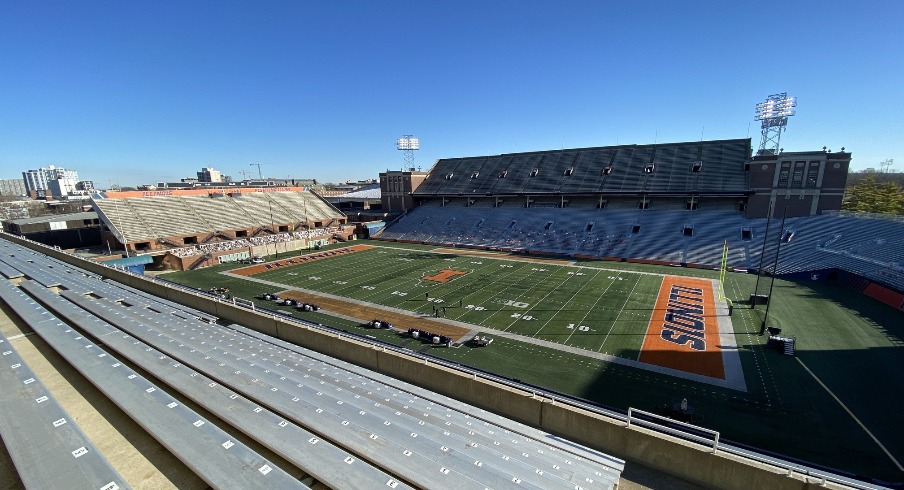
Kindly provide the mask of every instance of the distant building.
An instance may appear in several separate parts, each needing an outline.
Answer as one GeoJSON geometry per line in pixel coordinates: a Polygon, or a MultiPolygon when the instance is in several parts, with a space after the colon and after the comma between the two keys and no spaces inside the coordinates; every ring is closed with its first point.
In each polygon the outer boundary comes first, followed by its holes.
{"type": "Polygon", "coordinates": [[[75,187],[77,191],[89,193],[95,190],[94,181],[78,181],[75,187]]]}
{"type": "Polygon", "coordinates": [[[197,182],[203,182],[214,183],[227,182],[227,181],[221,172],[211,167],[203,168],[197,173],[197,182]]]}
{"type": "Polygon", "coordinates": [[[52,246],[57,246],[67,249],[75,248],[96,247],[101,245],[100,232],[100,221],[96,212],[78,212],[76,213],[48,215],[36,217],[6,220],[2,224],[4,231],[52,246]]]}
{"type": "Polygon", "coordinates": [[[27,194],[24,179],[0,179],[0,196],[23,196],[27,194]]]}
{"type": "Polygon", "coordinates": [[[77,184],[79,180],[77,171],[58,167],[52,165],[47,167],[43,167],[36,170],[29,170],[23,173],[23,178],[27,194],[34,198],[44,198],[52,196],[63,197],[75,193],[77,184]]]}
{"type": "Polygon", "coordinates": [[[427,178],[428,172],[419,171],[412,168],[406,171],[401,170],[397,171],[392,171],[388,170],[379,174],[381,195],[382,211],[386,213],[403,212],[413,208],[413,200],[410,194],[427,178]]]}

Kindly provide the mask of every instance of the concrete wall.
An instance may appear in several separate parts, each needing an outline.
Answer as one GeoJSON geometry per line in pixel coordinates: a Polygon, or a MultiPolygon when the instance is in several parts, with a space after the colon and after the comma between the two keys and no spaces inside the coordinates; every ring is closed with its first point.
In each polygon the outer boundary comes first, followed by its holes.
{"type": "Polygon", "coordinates": [[[299,325],[271,315],[262,314],[177,289],[54,250],[8,235],[2,235],[7,239],[127,285],[313,350],[437,392],[623,459],[630,460],[707,487],[730,489],[766,488],[782,490],[826,488],[799,475],[788,476],[785,471],[722,453],[713,454],[710,449],[635,426],[628,428],[624,422],[577,408],[549,398],[535,396],[530,392],[505,386],[458,371],[330,332],[299,325]]]}

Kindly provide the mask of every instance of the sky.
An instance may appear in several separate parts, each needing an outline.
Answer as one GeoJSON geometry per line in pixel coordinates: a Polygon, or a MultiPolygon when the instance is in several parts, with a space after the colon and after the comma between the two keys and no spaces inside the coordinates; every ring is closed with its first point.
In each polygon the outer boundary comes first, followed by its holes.
{"type": "Polygon", "coordinates": [[[769,95],[785,91],[799,102],[781,141],[786,152],[828,149],[852,151],[852,169],[859,170],[893,158],[892,171],[904,171],[904,4],[898,0],[745,2],[707,1],[409,1],[66,1],[0,2],[0,178],[21,178],[21,171],[53,165],[74,169],[101,188],[177,181],[210,166],[237,179],[263,175],[276,178],[315,178],[321,183],[376,178],[381,171],[403,168],[404,155],[394,147],[397,138],[410,133],[421,140],[414,164],[426,171],[440,158],[626,144],[643,144],[752,137],[756,149],[761,134],[753,107],[769,95]]]}

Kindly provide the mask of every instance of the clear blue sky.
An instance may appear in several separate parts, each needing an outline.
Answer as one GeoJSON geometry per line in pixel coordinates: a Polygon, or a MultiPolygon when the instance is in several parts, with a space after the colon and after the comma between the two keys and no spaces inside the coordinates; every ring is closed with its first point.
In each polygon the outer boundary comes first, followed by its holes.
{"type": "Polygon", "coordinates": [[[438,158],[620,144],[685,141],[753,137],[757,146],[760,126],[753,119],[754,105],[771,93],[786,92],[798,98],[798,110],[781,142],[786,152],[845,147],[853,153],[855,170],[876,165],[889,157],[898,160],[892,170],[904,171],[904,3],[897,1],[726,2],[626,1],[550,2],[514,1],[345,2],[281,1],[159,1],[61,2],[41,0],[0,2],[0,178],[19,178],[23,170],[51,164],[78,169],[81,179],[125,185],[179,180],[208,165],[239,179],[243,170],[258,174],[251,163],[262,162],[265,175],[317,178],[322,181],[375,178],[380,170],[401,168],[404,156],[394,146],[397,137],[411,133],[422,140],[414,162],[427,170],[438,158]]]}

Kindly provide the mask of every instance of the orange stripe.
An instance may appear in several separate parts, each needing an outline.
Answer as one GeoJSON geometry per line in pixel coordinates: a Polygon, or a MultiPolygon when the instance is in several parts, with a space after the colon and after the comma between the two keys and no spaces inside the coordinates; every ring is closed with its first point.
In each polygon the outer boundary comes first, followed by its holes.
{"type": "MultiPolygon", "coordinates": [[[[639,361],[664,367],[721,379],[725,378],[717,321],[711,281],[677,276],[665,276],[663,280],[654,311],[647,329],[639,361]],[[702,290],[703,313],[698,319],[704,322],[702,339],[673,328],[676,324],[665,321],[669,308],[669,299],[674,285],[702,290]],[[666,340],[665,336],[672,338],[675,342],[666,340]]],[[[689,327],[689,332],[697,331],[689,327]]]]}

